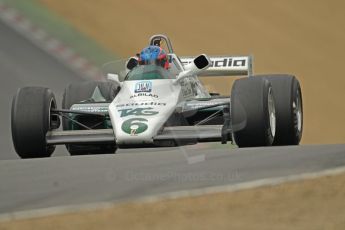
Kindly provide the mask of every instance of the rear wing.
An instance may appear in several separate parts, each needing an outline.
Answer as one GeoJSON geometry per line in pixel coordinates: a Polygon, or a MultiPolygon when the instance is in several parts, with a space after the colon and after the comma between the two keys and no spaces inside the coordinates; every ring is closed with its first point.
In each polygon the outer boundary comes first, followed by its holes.
{"type": "MultiPolygon", "coordinates": [[[[210,56],[211,64],[211,66],[206,70],[202,72],[199,76],[251,76],[252,74],[252,57],[250,56],[210,56]]],[[[192,57],[180,57],[181,62],[184,66],[187,65],[192,62],[194,58],[192,57]]]]}

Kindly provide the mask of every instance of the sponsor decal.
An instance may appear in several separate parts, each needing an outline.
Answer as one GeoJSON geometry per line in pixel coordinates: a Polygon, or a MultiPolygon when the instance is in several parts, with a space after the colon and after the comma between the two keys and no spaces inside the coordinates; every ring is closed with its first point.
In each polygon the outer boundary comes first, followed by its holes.
{"type": "Polygon", "coordinates": [[[157,114],[160,113],[156,111],[152,111],[153,108],[131,108],[127,109],[121,109],[117,111],[121,114],[120,117],[132,116],[152,116],[157,114]]]}
{"type": "Polygon", "coordinates": [[[147,101],[149,102],[135,102],[131,103],[121,104],[116,105],[117,108],[128,107],[147,106],[166,106],[167,104],[168,103],[156,102],[151,101],[153,102],[147,101]]]}
{"type": "Polygon", "coordinates": [[[135,84],[135,88],[134,92],[137,93],[151,93],[152,89],[152,82],[150,81],[143,81],[139,82],[135,84]]]}
{"type": "Polygon", "coordinates": [[[71,110],[75,111],[79,111],[95,113],[107,113],[108,111],[108,107],[72,107],[71,110]]]}
{"type": "Polygon", "coordinates": [[[122,124],[121,129],[126,133],[131,135],[132,136],[136,136],[141,133],[145,132],[148,128],[148,125],[145,123],[149,121],[148,120],[143,118],[134,118],[127,120],[122,124]]]}
{"type": "Polygon", "coordinates": [[[180,82],[182,90],[182,94],[184,98],[186,98],[194,96],[192,86],[191,88],[191,83],[186,81],[188,80],[186,78],[185,80],[180,82]]]}
{"type": "Polygon", "coordinates": [[[211,106],[220,104],[219,103],[218,101],[218,103],[216,102],[192,102],[188,103],[188,102],[185,104],[186,108],[199,108],[211,106]]]}
{"type": "Polygon", "coordinates": [[[139,97],[147,97],[158,98],[158,95],[150,93],[137,93],[139,94],[135,94],[131,96],[130,95],[130,99],[136,98],[139,97]]]}
{"type": "Polygon", "coordinates": [[[218,108],[216,107],[219,103],[209,102],[205,102],[207,103],[187,103],[182,107],[182,111],[185,111],[198,109],[202,109],[206,107],[212,106],[216,106],[214,108],[218,108]]]}
{"type": "MultiPolygon", "coordinates": [[[[221,57],[217,58],[211,58],[211,64],[210,68],[229,67],[246,67],[247,65],[247,58],[236,58],[224,57],[221,57]]],[[[184,59],[182,63],[184,64],[182,65],[186,65],[192,62],[194,60],[192,59],[184,59]]]]}

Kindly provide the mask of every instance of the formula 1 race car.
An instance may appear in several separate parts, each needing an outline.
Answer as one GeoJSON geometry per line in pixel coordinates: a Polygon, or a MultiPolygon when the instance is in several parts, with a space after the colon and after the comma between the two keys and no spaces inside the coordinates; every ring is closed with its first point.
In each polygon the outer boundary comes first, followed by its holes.
{"type": "Polygon", "coordinates": [[[169,38],[163,35],[155,35],[150,38],[149,45],[166,48],[168,66],[162,67],[158,62],[144,63],[139,55],[112,63],[111,66],[118,66],[113,73],[109,73],[105,81],[89,81],[69,85],[64,92],[62,108],[58,108],[53,92],[49,88],[37,87],[26,87],[19,89],[13,100],[11,120],[13,143],[16,151],[21,158],[51,157],[56,145],[65,145],[71,155],[97,154],[115,153],[117,148],[159,147],[178,146],[203,142],[220,142],[224,144],[230,141],[240,147],[250,147],[280,145],[298,145],[301,139],[303,123],[302,95],[299,82],[294,76],[281,74],[253,76],[252,71],[252,58],[248,56],[221,56],[209,57],[204,54],[194,57],[179,57],[174,53],[169,38]],[[235,81],[228,97],[208,92],[199,80],[197,76],[246,76],[235,81]],[[62,130],[58,128],[62,125],[62,130]]]}

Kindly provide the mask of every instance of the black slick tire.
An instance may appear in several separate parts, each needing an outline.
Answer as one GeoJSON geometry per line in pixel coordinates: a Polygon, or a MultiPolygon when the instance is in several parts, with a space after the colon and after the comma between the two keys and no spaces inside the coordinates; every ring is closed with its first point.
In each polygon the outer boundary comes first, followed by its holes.
{"type": "MultiPolygon", "coordinates": [[[[115,82],[109,81],[86,81],[86,82],[71,84],[66,88],[63,95],[62,108],[65,109],[70,109],[72,105],[82,102],[91,98],[94,91],[98,87],[102,95],[107,102],[111,102],[117,94],[120,88],[115,82]]],[[[79,155],[102,154],[108,154],[115,153],[116,149],[116,146],[104,145],[85,145],[67,144],[66,147],[70,155],[79,155]]],[[[69,130],[69,120],[64,118],[62,119],[63,129],[65,130],[69,130]]]]}
{"type": "MultiPolygon", "coordinates": [[[[51,121],[52,117],[50,112],[52,108],[56,108],[56,101],[54,95],[50,89],[41,87],[25,87],[18,90],[12,102],[11,123],[12,136],[14,147],[18,155],[22,158],[37,158],[50,157],[55,150],[55,146],[47,145],[46,138],[47,132],[52,129],[51,121]]],[[[53,119],[59,119],[56,115],[53,119]]]]}
{"type": "Polygon", "coordinates": [[[301,89],[300,84],[296,77],[291,75],[281,74],[277,74],[273,75],[263,75],[255,76],[255,78],[263,78],[269,80],[273,88],[275,102],[276,114],[276,129],[277,127],[275,138],[273,145],[279,145],[277,146],[288,145],[298,145],[301,141],[303,129],[303,110],[302,93],[301,89]]]}
{"type": "Polygon", "coordinates": [[[272,86],[268,80],[261,78],[250,77],[248,78],[239,79],[234,82],[231,93],[231,125],[233,132],[233,139],[239,147],[248,147],[271,146],[273,142],[275,133],[275,123],[274,119],[270,119],[270,115],[274,115],[274,102],[272,86]]]}

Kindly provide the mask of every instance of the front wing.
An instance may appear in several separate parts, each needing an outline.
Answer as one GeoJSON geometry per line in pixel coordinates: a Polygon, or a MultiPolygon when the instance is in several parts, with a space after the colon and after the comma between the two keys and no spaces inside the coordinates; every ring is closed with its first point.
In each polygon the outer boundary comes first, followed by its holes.
{"type": "MultiPolygon", "coordinates": [[[[204,125],[202,126],[185,126],[165,127],[162,132],[153,138],[153,142],[158,141],[166,141],[168,140],[183,141],[212,142],[217,141],[223,141],[222,137],[224,136],[224,130],[223,125],[204,125]]],[[[48,132],[46,136],[47,145],[77,144],[108,144],[115,143],[116,138],[114,133],[112,129],[101,129],[97,130],[83,130],[61,131],[52,131],[48,132]]]]}

